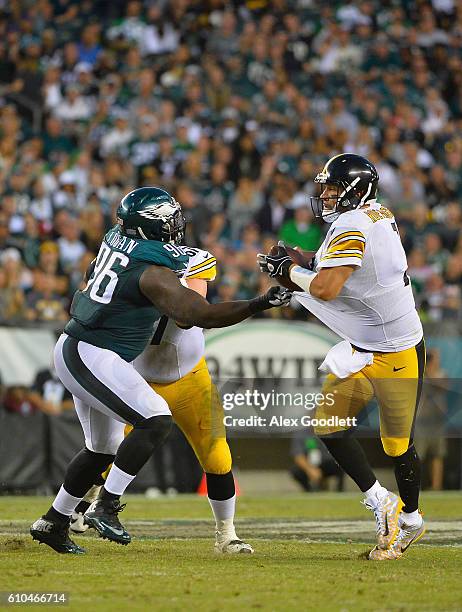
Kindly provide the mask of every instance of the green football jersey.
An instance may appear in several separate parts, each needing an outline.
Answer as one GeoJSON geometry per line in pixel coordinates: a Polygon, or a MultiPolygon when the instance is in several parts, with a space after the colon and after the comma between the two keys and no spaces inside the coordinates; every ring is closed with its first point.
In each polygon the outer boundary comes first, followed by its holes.
{"type": "Polygon", "coordinates": [[[166,266],[181,277],[186,269],[189,259],[186,247],[155,241],[130,238],[122,234],[120,228],[116,224],[105,236],[96,259],[94,269],[85,288],[75,293],[71,307],[71,319],[66,326],[64,331],[71,336],[99,347],[109,349],[115,352],[127,361],[131,361],[141,353],[151,338],[154,323],[161,315],[148,299],[144,296],[139,287],[139,280],[144,270],[152,265],[166,266]]]}

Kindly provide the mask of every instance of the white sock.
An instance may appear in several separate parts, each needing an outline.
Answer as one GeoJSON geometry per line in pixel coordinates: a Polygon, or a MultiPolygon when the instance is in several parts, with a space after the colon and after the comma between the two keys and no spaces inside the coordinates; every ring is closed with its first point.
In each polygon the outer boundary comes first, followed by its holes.
{"type": "Polygon", "coordinates": [[[215,500],[208,498],[211,507],[216,521],[216,530],[220,533],[219,538],[229,540],[238,539],[235,531],[234,522],[236,495],[235,495],[226,500],[215,500]]]}
{"type": "Polygon", "coordinates": [[[402,512],[400,517],[399,524],[403,523],[407,525],[419,527],[422,523],[422,517],[418,510],[409,513],[402,512]]]}
{"type": "Polygon", "coordinates": [[[62,485],[55,499],[52,504],[53,508],[57,511],[66,516],[71,516],[75,509],[75,508],[80,502],[82,498],[71,496],[62,485]]]}
{"type": "Polygon", "coordinates": [[[125,472],[113,464],[111,468],[108,476],[105,483],[104,487],[108,492],[119,496],[123,494],[128,485],[132,482],[136,475],[131,475],[125,472]]]}
{"type": "Polygon", "coordinates": [[[380,499],[384,497],[384,496],[388,494],[388,490],[381,485],[377,479],[374,484],[368,490],[364,492],[366,499],[370,500],[375,498],[380,499]]]}

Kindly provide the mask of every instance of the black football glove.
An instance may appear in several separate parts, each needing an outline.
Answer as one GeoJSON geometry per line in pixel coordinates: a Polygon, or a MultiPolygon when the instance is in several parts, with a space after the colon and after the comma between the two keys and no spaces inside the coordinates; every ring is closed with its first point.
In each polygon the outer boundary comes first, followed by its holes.
{"type": "Polygon", "coordinates": [[[270,306],[273,307],[288,306],[291,300],[292,296],[292,292],[288,289],[284,287],[280,286],[274,286],[269,288],[265,296],[270,306]]]}
{"type": "Polygon", "coordinates": [[[253,299],[250,303],[250,308],[253,313],[260,312],[271,308],[283,306],[288,306],[292,297],[292,292],[284,287],[278,286],[273,286],[264,294],[253,299]]]}
{"type": "Polygon", "coordinates": [[[291,265],[294,263],[288,254],[283,242],[279,240],[278,245],[278,252],[274,255],[267,254],[267,255],[261,253],[257,254],[257,262],[260,268],[261,272],[267,273],[272,278],[279,276],[288,279],[290,278],[289,273],[291,265]]]}

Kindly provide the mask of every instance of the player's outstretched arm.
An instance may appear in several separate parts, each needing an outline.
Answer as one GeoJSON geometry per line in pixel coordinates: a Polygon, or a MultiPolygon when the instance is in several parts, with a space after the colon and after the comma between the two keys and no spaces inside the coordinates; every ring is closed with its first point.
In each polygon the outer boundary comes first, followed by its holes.
{"type": "Polygon", "coordinates": [[[196,325],[204,328],[225,327],[239,322],[257,313],[274,307],[287,305],[292,297],[289,290],[279,287],[271,287],[266,294],[250,300],[224,302],[217,304],[210,304],[201,296],[194,291],[181,285],[174,273],[167,268],[158,266],[151,266],[144,271],[140,278],[139,285],[142,292],[153,304],[159,311],[174,319],[188,325],[196,325]]]}

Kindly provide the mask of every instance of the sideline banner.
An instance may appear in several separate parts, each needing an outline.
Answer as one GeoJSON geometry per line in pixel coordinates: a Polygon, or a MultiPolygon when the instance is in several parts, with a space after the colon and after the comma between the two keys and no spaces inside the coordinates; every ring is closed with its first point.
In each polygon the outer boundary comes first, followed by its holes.
{"type": "Polygon", "coordinates": [[[213,379],[272,379],[277,382],[283,379],[295,379],[301,383],[306,379],[321,379],[321,373],[317,370],[329,349],[341,339],[324,327],[313,323],[278,320],[254,320],[227,328],[206,331],[206,359],[213,379]]]}
{"type": "Polygon", "coordinates": [[[47,480],[47,416],[41,413],[24,416],[19,414],[12,414],[0,409],[0,489],[34,489],[43,485],[47,480]]]}
{"type": "Polygon", "coordinates": [[[49,329],[31,328],[18,328],[0,327],[0,373],[2,385],[11,386],[15,385],[28,386],[32,385],[38,371],[49,368],[52,362],[54,346],[56,342],[56,333],[49,329]]]}

